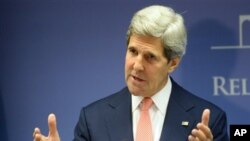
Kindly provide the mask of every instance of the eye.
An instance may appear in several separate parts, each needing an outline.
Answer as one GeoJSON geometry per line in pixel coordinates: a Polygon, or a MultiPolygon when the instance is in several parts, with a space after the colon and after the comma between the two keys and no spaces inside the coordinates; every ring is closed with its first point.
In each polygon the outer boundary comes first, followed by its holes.
{"type": "Polygon", "coordinates": [[[155,59],[156,58],[155,55],[151,54],[150,53],[148,57],[151,59],[155,59]]]}
{"type": "Polygon", "coordinates": [[[149,61],[152,61],[157,59],[157,58],[154,54],[150,53],[146,55],[146,59],[149,61]]]}
{"type": "Polygon", "coordinates": [[[138,53],[138,51],[133,47],[129,47],[128,50],[128,52],[132,54],[133,55],[137,55],[138,53]]]}

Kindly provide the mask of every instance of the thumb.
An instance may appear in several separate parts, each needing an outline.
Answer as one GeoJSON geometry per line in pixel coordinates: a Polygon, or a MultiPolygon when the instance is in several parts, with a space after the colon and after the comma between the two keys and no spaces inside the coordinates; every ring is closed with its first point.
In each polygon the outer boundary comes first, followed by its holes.
{"type": "Polygon", "coordinates": [[[206,125],[208,126],[210,117],[210,110],[209,109],[205,109],[203,112],[202,117],[202,121],[201,122],[206,125]]]}
{"type": "Polygon", "coordinates": [[[58,136],[58,132],[56,124],[56,117],[52,112],[48,117],[48,121],[49,131],[49,135],[51,136],[55,136],[53,137],[58,136]]]}

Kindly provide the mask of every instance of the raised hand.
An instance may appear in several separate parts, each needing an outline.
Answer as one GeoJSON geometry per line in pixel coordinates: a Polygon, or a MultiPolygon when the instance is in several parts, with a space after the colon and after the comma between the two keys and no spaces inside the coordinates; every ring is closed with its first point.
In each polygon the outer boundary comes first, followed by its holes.
{"type": "Polygon", "coordinates": [[[32,141],[60,141],[60,139],[56,124],[56,118],[54,114],[50,114],[48,117],[48,120],[49,132],[48,136],[44,136],[41,132],[39,128],[35,128],[33,134],[33,136],[34,140],[32,141]]]}
{"type": "Polygon", "coordinates": [[[189,135],[188,140],[191,141],[213,141],[213,136],[211,131],[209,127],[208,126],[210,115],[210,111],[209,109],[205,109],[203,112],[201,120],[201,122],[197,124],[197,128],[193,129],[191,133],[191,135],[189,135]]]}

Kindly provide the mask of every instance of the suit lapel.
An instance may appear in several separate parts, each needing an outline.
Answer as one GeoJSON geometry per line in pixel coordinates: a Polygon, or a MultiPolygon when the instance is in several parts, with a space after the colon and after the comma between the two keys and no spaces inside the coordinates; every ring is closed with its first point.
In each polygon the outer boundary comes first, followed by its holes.
{"type": "Polygon", "coordinates": [[[127,89],[127,87],[120,92],[116,94],[118,95],[108,103],[110,108],[107,112],[108,112],[106,118],[106,124],[111,141],[131,141],[133,140],[132,123],[131,101],[131,95],[127,89]]]}
{"type": "MultiPolygon", "coordinates": [[[[196,121],[195,120],[188,111],[194,107],[191,100],[186,97],[187,92],[172,80],[172,90],[165,119],[161,135],[160,141],[183,141],[187,140],[189,135],[191,131],[195,126],[196,121]],[[188,122],[188,125],[182,125],[182,122],[188,122]]],[[[105,117],[106,121],[107,131],[110,137],[110,141],[133,141],[132,117],[131,106],[131,95],[126,87],[120,92],[117,93],[115,98],[114,98],[107,103],[109,108],[105,117]]]]}
{"type": "Polygon", "coordinates": [[[195,121],[192,117],[188,112],[188,111],[195,106],[188,100],[190,99],[185,99],[185,97],[186,93],[172,80],[172,90],[170,98],[166,115],[161,135],[160,141],[184,141],[188,139],[188,136],[195,125],[194,126],[195,121]]]}

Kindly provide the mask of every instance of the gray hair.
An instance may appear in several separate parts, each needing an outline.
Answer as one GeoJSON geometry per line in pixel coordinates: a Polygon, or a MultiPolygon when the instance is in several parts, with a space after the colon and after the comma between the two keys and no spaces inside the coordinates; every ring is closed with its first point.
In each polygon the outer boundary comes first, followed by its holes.
{"type": "Polygon", "coordinates": [[[127,33],[127,45],[129,42],[130,36],[133,34],[143,35],[156,37],[160,37],[162,40],[164,47],[164,55],[169,59],[171,59],[177,57],[183,58],[182,57],[185,53],[187,41],[187,37],[186,30],[182,16],[174,11],[172,8],[159,5],[154,5],[145,8],[135,13],[132,19],[129,27],[127,33]]]}

